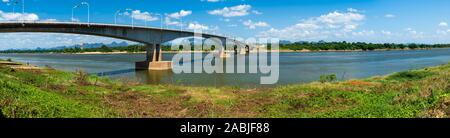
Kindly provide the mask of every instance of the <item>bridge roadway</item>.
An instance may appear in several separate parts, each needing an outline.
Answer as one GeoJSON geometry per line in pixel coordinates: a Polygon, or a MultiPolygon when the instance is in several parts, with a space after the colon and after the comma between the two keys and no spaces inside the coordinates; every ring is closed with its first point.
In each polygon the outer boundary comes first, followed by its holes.
{"type": "MultiPolygon", "coordinates": [[[[90,23],[66,22],[0,22],[0,33],[30,32],[49,33],[62,33],[77,34],[98,36],[115,38],[142,43],[146,45],[146,61],[136,62],[136,69],[163,70],[171,69],[173,64],[169,61],[163,61],[162,59],[161,44],[167,42],[180,38],[192,37],[197,36],[194,32],[188,31],[169,29],[148,27],[125,25],[106,24],[90,23]]],[[[201,37],[206,38],[216,38],[222,42],[224,48],[228,38],[222,36],[210,34],[201,34],[201,37]]],[[[235,46],[240,45],[241,48],[243,43],[241,43],[233,40],[230,42],[235,42],[235,46]]]]}

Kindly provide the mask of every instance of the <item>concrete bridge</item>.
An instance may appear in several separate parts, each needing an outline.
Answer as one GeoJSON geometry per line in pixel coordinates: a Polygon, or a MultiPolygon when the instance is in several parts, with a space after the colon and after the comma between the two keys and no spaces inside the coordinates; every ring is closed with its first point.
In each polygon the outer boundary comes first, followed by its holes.
{"type": "MultiPolygon", "coordinates": [[[[28,32],[51,33],[64,33],[75,34],[90,35],[108,37],[127,40],[142,43],[146,45],[146,61],[138,62],[136,64],[136,69],[165,70],[172,68],[172,63],[169,61],[163,61],[161,49],[161,44],[167,42],[180,38],[191,37],[195,36],[194,32],[178,30],[158,28],[123,25],[104,24],[88,23],[60,22],[4,22],[0,24],[0,33],[28,32]]],[[[202,38],[216,38],[221,41],[224,48],[228,38],[222,36],[209,34],[202,34],[202,38]]],[[[237,46],[238,42],[234,41],[237,46]]]]}

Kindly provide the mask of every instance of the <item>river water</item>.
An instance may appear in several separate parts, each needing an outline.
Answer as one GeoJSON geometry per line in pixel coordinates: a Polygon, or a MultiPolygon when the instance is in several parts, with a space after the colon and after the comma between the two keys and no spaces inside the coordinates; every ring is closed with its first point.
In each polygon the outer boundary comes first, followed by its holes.
{"type": "MultiPolygon", "coordinates": [[[[108,76],[113,79],[117,79],[125,81],[138,81],[142,83],[153,84],[172,84],[196,86],[231,86],[252,88],[253,87],[272,87],[278,85],[304,83],[316,81],[324,74],[336,74],[339,80],[344,80],[356,78],[365,78],[378,75],[384,75],[395,72],[432,66],[443,64],[450,62],[450,49],[418,50],[388,51],[356,52],[327,52],[291,53],[279,53],[279,82],[273,85],[260,85],[260,76],[269,76],[266,74],[256,74],[246,73],[242,74],[232,73],[225,73],[210,74],[206,73],[194,74],[188,73],[176,74],[171,71],[151,71],[135,70],[134,65],[136,61],[142,61],[146,58],[144,54],[95,54],[91,55],[71,54],[0,54],[0,59],[5,59],[10,58],[15,61],[41,66],[50,66],[54,68],[69,71],[73,71],[81,69],[90,73],[95,74],[108,76]]],[[[163,58],[170,60],[175,54],[163,54],[163,58]]],[[[191,62],[199,62],[194,60],[191,62]]]]}

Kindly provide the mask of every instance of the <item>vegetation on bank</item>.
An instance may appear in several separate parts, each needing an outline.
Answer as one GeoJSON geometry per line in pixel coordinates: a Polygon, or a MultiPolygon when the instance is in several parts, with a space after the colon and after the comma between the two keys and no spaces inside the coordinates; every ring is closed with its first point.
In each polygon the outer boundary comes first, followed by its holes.
{"type": "Polygon", "coordinates": [[[382,49],[388,50],[407,49],[417,49],[438,48],[449,48],[450,44],[413,44],[415,43],[407,44],[398,44],[390,43],[378,44],[374,43],[356,42],[348,42],[345,41],[341,42],[298,42],[290,44],[282,44],[280,45],[280,49],[289,50],[293,50],[298,51],[302,50],[319,51],[324,50],[322,51],[331,50],[359,50],[368,51],[382,49]]]}
{"type": "Polygon", "coordinates": [[[13,69],[5,65],[0,65],[0,116],[11,118],[29,118],[102,117],[227,117],[267,117],[298,118],[311,117],[326,118],[330,117],[385,118],[444,117],[450,117],[450,63],[439,66],[401,72],[385,76],[379,76],[366,79],[343,81],[339,82],[334,79],[333,75],[324,75],[321,82],[283,86],[275,88],[255,89],[244,89],[233,87],[195,87],[168,85],[145,85],[132,82],[120,82],[101,77],[88,75],[81,71],[72,73],[49,69],[33,70],[25,70],[13,69]]]}
{"type": "MultiPolygon", "coordinates": [[[[290,44],[280,44],[280,49],[283,50],[302,51],[300,50],[317,51],[337,50],[348,51],[353,51],[357,50],[368,51],[382,49],[387,50],[410,49],[418,49],[441,48],[450,48],[450,44],[397,44],[389,43],[381,44],[367,43],[361,42],[349,43],[344,41],[342,42],[298,42],[290,44]]],[[[0,51],[0,53],[73,53],[96,52],[126,52],[130,53],[143,52],[146,50],[145,46],[141,45],[120,46],[114,47],[109,47],[105,45],[98,48],[89,48],[83,49],[79,47],[68,48],[64,49],[51,49],[29,50],[6,50],[0,51]]],[[[163,46],[162,49],[164,51],[171,51],[171,46],[163,46]]],[[[270,49],[270,44],[267,48],[270,49]]],[[[194,51],[193,47],[190,48],[194,51]]],[[[179,47],[182,49],[182,46],[179,47]]]]}
{"type": "Polygon", "coordinates": [[[123,52],[127,52],[131,53],[136,52],[140,52],[145,51],[145,47],[141,45],[120,46],[116,47],[109,47],[105,45],[102,46],[98,48],[87,48],[83,49],[79,47],[68,48],[62,49],[51,49],[31,50],[6,50],[0,51],[0,53],[74,53],[93,52],[112,52],[116,51],[123,52]]]}

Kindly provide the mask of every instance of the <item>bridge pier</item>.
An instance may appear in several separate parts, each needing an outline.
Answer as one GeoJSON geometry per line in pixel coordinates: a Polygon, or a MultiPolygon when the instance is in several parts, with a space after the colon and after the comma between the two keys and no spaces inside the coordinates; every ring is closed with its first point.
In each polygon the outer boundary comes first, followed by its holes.
{"type": "Polygon", "coordinates": [[[136,69],[141,70],[168,70],[172,69],[172,61],[162,61],[162,52],[161,45],[159,44],[149,44],[151,45],[146,45],[146,61],[136,62],[135,67],[136,69]]]}
{"type": "Polygon", "coordinates": [[[226,50],[223,46],[219,51],[219,57],[222,58],[226,58],[230,57],[230,54],[226,52],[226,50]]]}

